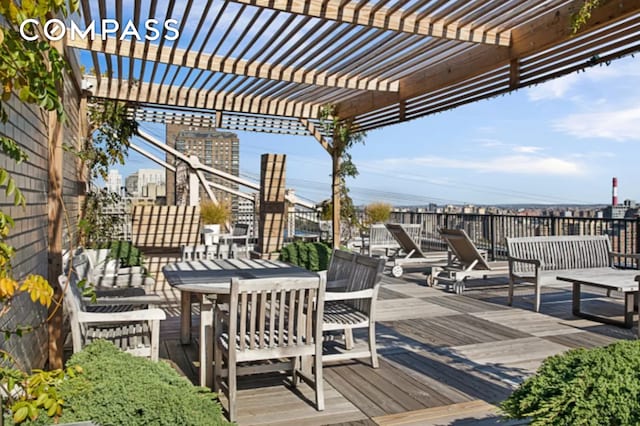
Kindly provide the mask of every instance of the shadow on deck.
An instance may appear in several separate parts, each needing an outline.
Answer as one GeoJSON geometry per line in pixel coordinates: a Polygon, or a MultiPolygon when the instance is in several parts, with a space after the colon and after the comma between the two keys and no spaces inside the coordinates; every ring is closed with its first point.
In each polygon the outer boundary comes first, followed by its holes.
{"type": "MultiPolygon", "coordinates": [[[[285,375],[251,376],[241,379],[238,404],[238,424],[243,425],[469,425],[520,424],[501,421],[496,407],[523,379],[532,374],[546,357],[577,347],[602,346],[619,339],[634,339],[634,331],[573,317],[571,313],[571,288],[563,285],[543,288],[541,313],[531,311],[532,287],[517,288],[514,307],[506,306],[507,278],[470,281],[463,296],[450,293],[441,288],[426,288],[423,272],[411,272],[399,280],[385,275],[378,306],[377,340],[380,358],[380,369],[372,370],[367,359],[324,365],[326,411],[315,411],[313,390],[304,384],[293,390],[285,375]]],[[[168,319],[162,323],[160,357],[171,360],[194,384],[198,379],[198,337],[189,345],[180,345],[178,308],[170,305],[168,319]]],[[[615,316],[622,313],[623,301],[595,291],[584,295],[584,310],[594,309],[600,314],[615,316]]],[[[355,334],[357,343],[364,344],[364,335],[355,334]]],[[[198,332],[198,319],[194,319],[194,337],[198,332]]]]}

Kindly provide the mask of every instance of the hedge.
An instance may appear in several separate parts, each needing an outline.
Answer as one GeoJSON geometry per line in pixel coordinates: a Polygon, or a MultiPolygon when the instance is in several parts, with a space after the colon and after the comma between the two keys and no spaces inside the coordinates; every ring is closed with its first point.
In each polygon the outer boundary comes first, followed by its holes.
{"type": "Polygon", "coordinates": [[[286,262],[299,266],[311,271],[315,271],[326,270],[328,267],[332,251],[331,247],[324,243],[318,242],[295,242],[286,245],[281,249],[279,259],[286,262]]]}

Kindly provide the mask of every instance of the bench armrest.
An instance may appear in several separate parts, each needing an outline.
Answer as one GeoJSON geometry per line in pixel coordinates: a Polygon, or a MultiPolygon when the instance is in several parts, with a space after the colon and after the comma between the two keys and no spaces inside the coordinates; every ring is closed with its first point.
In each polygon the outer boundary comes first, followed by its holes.
{"type": "Polygon", "coordinates": [[[325,301],[332,301],[347,300],[373,298],[373,289],[367,289],[365,290],[356,291],[350,292],[328,292],[330,291],[325,292],[325,301]]]}
{"type": "Polygon", "coordinates": [[[511,256],[508,256],[508,261],[510,266],[514,263],[524,263],[531,264],[536,266],[536,268],[540,268],[541,266],[541,261],[537,259],[531,259],[519,258],[511,256]]]}
{"type": "Polygon", "coordinates": [[[85,303],[90,306],[118,305],[128,305],[151,304],[162,304],[165,300],[161,296],[155,295],[145,295],[141,296],[121,297],[98,297],[95,303],[92,303],[90,298],[84,298],[85,303]]]}
{"type": "Polygon", "coordinates": [[[89,324],[92,323],[115,323],[124,322],[147,321],[162,320],[166,319],[166,315],[164,311],[160,309],[141,309],[143,310],[138,310],[114,313],[103,313],[81,312],[78,313],[78,322],[89,324]]]}
{"type": "Polygon", "coordinates": [[[631,253],[627,254],[618,252],[609,252],[610,259],[611,258],[622,258],[635,259],[640,260],[640,253],[631,253]]]}

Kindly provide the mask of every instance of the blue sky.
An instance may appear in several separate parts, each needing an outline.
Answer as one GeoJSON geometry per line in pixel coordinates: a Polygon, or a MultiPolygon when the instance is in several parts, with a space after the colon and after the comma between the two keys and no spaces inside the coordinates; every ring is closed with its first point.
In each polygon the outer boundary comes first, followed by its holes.
{"type": "MultiPolygon", "coordinates": [[[[355,146],[351,152],[361,174],[347,183],[356,204],[385,200],[393,204],[456,203],[487,204],[510,203],[609,203],[611,198],[611,177],[618,177],[620,199],[640,199],[638,163],[640,151],[640,58],[627,57],[605,66],[599,66],[514,93],[460,107],[453,110],[369,132],[364,145],[355,146]]],[[[328,198],[330,193],[330,158],[312,137],[289,136],[239,132],[241,151],[241,174],[258,178],[260,153],[287,153],[287,186],[295,189],[300,196],[315,201],[328,198]]],[[[152,162],[133,152],[120,172],[125,176],[140,168],[156,168],[152,162]]],[[[164,135],[164,126],[143,124],[142,128],[160,138],[164,135]]]]}

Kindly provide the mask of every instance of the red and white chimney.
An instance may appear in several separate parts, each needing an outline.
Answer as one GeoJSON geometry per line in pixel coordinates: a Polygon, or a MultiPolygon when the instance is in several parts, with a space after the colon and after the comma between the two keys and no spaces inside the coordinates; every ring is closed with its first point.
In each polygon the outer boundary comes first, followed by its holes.
{"type": "Polygon", "coordinates": [[[612,205],[614,206],[618,205],[618,182],[616,177],[613,177],[612,182],[612,205]]]}

